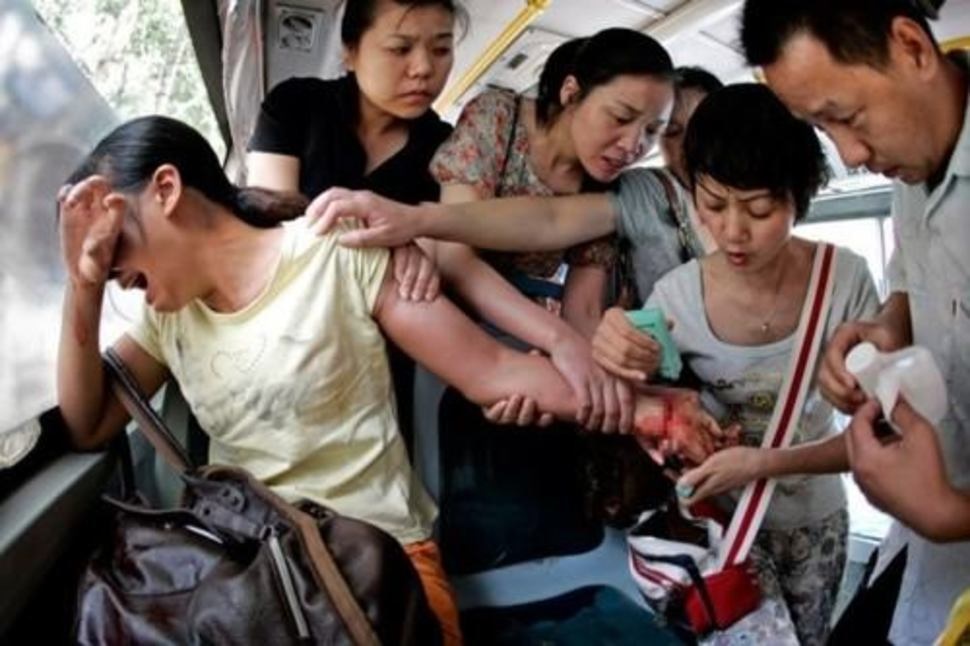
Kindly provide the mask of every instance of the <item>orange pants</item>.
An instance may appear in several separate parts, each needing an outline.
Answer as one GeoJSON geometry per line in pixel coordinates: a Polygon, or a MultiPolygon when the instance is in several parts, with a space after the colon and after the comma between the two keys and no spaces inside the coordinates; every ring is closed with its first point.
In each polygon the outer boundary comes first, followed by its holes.
{"type": "Polygon", "coordinates": [[[444,646],[461,646],[463,642],[455,597],[443,568],[440,552],[435,542],[430,540],[410,544],[403,546],[419,575],[430,606],[441,624],[444,640],[444,646]]]}

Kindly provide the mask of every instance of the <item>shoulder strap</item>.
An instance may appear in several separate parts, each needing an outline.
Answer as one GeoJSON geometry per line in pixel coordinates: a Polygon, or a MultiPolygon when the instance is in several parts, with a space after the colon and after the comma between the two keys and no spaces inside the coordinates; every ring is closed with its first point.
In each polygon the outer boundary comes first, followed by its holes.
{"type": "Polygon", "coordinates": [[[171,467],[180,473],[188,472],[193,466],[187,453],[172,434],[150,404],[121,358],[113,349],[109,348],[103,358],[111,377],[110,383],[114,393],[138,425],[141,432],[171,467]]]}
{"type": "MultiPolygon", "coordinates": [[[[796,335],[789,367],[762,444],[762,448],[784,448],[790,444],[801,415],[823,337],[834,284],[835,248],[832,244],[820,243],[816,249],[811,278],[796,335]]],[[[776,484],[775,479],[761,479],[746,485],[721,546],[719,570],[746,560],[756,534],[759,530],[776,484]]]]}
{"type": "Polygon", "coordinates": [[[496,190],[495,197],[501,197],[502,189],[502,183],[505,177],[510,159],[513,151],[521,106],[521,96],[516,94],[514,99],[510,129],[509,130],[507,143],[499,174],[495,184],[496,190]]]}
{"type": "Polygon", "coordinates": [[[703,246],[695,234],[689,214],[685,212],[682,202],[672,179],[663,168],[652,168],[651,170],[662,186],[678,231],[678,239],[681,246],[682,258],[686,261],[703,255],[703,246]]]}

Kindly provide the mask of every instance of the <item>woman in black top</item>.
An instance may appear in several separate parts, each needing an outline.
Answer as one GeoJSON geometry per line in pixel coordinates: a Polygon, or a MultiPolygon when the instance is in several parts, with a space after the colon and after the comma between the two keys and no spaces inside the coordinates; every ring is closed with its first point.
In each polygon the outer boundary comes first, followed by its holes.
{"type": "Polygon", "coordinates": [[[293,78],[276,85],[264,101],[247,157],[249,183],[282,190],[299,190],[311,198],[333,185],[366,189],[408,203],[438,200],[439,187],[427,171],[429,159],[452,129],[429,108],[442,89],[453,62],[454,7],[450,1],[400,2],[376,0],[348,3],[341,29],[349,75],[328,82],[317,78],[293,78]]]}
{"type": "MultiPolygon", "coordinates": [[[[333,186],[361,188],[411,204],[439,199],[439,187],[427,169],[439,144],[450,134],[450,128],[430,108],[441,91],[452,65],[456,8],[451,0],[361,0],[347,3],[341,32],[349,75],[330,81],[308,78],[287,80],[275,87],[264,101],[247,158],[249,184],[279,190],[299,190],[310,198],[333,186]]],[[[595,428],[614,428],[620,421],[621,406],[615,385],[592,362],[588,342],[558,318],[523,297],[493,269],[471,254],[463,260],[469,277],[458,287],[461,298],[484,318],[532,346],[546,351],[581,401],[580,420],[595,428]]],[[[403,425],[407,428],[409,397],[399,392],[403,425]]],[[[624,398],[623,414],[631,413],[630,398],[624,398]]]]}

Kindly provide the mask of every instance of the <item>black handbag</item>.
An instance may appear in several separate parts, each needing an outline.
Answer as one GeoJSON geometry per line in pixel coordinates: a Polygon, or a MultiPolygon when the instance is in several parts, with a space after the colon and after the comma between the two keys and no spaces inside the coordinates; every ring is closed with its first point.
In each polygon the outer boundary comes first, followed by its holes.
{"type": "Polygon", "coordinates": [[[114,391],[138,423],[143,434],[181,475],[186,487],[182,507],[157,511],[135,501],[107,500],[117,513],[107,539],[89,561],[79,589],[75,635],[81,644],[161,643],[196,644],[258,644],[262,646],[303,643],[348,644],[440,644],[442,631],[428,604],[419,578],[404,550],[394,538],[370,524],[339,515],[317,504],[289,504],[244,470],[223,465],[191,469],[188,458],[149,404],[117,355],[109,350],[106,359],[114,391]]]}

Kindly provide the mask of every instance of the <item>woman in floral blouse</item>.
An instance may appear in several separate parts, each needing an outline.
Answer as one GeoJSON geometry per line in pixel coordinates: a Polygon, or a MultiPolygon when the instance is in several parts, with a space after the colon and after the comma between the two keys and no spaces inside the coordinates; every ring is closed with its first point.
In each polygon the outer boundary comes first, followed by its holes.
{"type": "MultiPolygon", "coordinates": [[[[602,189],[647,151],[669,114],[673,96],[671,60],[664,48],[650,37],[632,30],[616,28],[602,31],[591,37],[567,42],[553,53],[540,76],[538,95],[534,100],[500,89],[488,89],[466,105],[452,136],[440,147],[431,164],[431,172],[442,186],[441,201],[448,203],[472,201],[500,196],[572,194],[602,189]]],[[[615,255],[612,240],[602,239],[560,251],[535,253],[487,253],[485,259],[525,293],[560,305],[566,321],[589,338],[601,317],[607,276],[615,255]],[[563,288],[550,284],[564,263],[570,267],[563,288]]],[[[457,243],[436,243],[437,260],[446,278],[460,281],[459,258],[470,251],[457,243]]]]}

